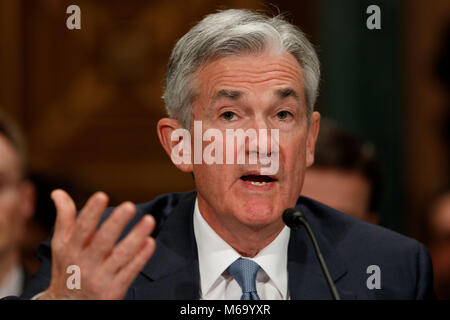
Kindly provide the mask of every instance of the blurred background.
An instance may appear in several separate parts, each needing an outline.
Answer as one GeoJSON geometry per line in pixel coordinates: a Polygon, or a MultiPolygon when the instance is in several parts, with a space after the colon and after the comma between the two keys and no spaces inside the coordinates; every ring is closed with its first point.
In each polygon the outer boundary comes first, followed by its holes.
{"type": "Polygon", "coordinates": [[[63,187],[73,195],[78,205],[82,205],[91,192],[101,190],[109,194],[113,205],[125,200],[145,202],[162,193],[194,189],[192,177],[177,170],[161,147],[156,134],[156,123],[165,113],[162,98],[165,68],[172,48],[178,39],[203,16],[220,8],[247,8],[286,13],[289,20],[300,27],[316,46],[322,65],[323,74],[317,110],[355,137],[371,145],[376,152],[380,167],[381,181],[378,222],[382,225],[427,243],[431,241],[429,216],[433,200],[448,189],[450,173],[449,68],[450,4],[448,0],[418,0],[398,1],[356,0],[240,1],[182,0],[160,1],[132,0],[0,0],[0,109],[5,111],[20,125],[27,143],[27,164],[29,174],[41,191],[40,215],[51,221],[51,204],[45,202],[52,187],[63,187]],[[66,25],[66,8],[74,3],[81,8],[81,30],[67,30],[66,25]],[[381,8],[381,30],[370,30],[366,27],[367,7],[374,4],[381,8]]]}

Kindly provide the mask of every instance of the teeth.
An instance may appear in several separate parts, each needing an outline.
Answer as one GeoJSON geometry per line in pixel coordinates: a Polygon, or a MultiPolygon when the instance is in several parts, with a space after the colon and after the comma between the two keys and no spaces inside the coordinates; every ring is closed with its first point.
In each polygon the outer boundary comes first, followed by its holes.
{"type": "Polygon", "coordinates": [[[260,186],[262,186],[266,184],[266,182],[259,182],[251,181],[249,182],[253,185],[260,186]]]}

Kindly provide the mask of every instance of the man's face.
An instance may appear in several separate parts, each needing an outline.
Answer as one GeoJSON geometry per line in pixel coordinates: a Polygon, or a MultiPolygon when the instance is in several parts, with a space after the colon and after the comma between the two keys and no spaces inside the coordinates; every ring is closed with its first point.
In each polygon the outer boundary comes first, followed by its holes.
{"type": "Polygon", "coordinates": [[[317,112],[313,112],[310,128],[307,122],[303,75],[300,66],[292,55],[287,53],[282,55],[261,54],[224,57],[209,63],[198,70],[195,77],[196,97],[193,103],[193,120],[202,122],[203,132],[210,128],[218,129],[226,137],[225,129],[254,129],[257,133],[261,129],[277,129],[279,133],[279,149],[277,157],[279,167],[278,172],[269,176],[260,176],[261,164],[248,164],[248,154],[253,151],[246,143],[246,164],[194,164],[193,168],[198,194],[199,208],[208,223],[220,233],[222,228],[236,232],[244,230],[265,230],[273,233],[281,230],[283,223],[281,217],[282,213],[286,208],[294,206],[302,188],[305,168],[313,163],[314,146],[318,130],[320,116],[317,112]]]}
{"type": "Polygon", "coordinates": [[[28,192],[23,182],[21,181],[19,159],[17,152],[6,137],[0,134],[0,256],[17,247],[22,236],[24,225],[27,217],[31,214],[29,211],[30,206],[28,192]]]}

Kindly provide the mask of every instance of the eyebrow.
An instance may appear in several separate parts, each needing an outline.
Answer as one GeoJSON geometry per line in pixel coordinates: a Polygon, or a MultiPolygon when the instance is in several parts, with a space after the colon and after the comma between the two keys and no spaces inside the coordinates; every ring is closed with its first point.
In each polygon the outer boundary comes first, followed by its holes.
{"type": "MultiPolygon", "coordinates": [[[[231,90],[223,89],[218,91],[214,97],[213,102],[223,98],[228,99],[234,100],[238,100],[245,94],[241,91],[237,90],[231,90]]],[[[299,96],[295,90],[291,88],[283,88],[275,91],[275,95],[280,99],[285,99],[291,97],[298,101],[300,101],[299,96]]]]}
{"type": "Polygon", "coordinates": [[[285,99],[289,97],[293,97],[294,99],[299,100],[299,97],[297,93],[294,89],[290,88],[284,88],[276,91],[276,95],[281,99],[285,99]]]}
{"type": "Polygon", "coordinates": [[[222,98],[230,99],[233,100],[237,100],[241,98],[243,94],[243,92],[242,91],[234,90],[230,90],[222,89],[217,92],[213,100],[214,102],[222,98]]]}

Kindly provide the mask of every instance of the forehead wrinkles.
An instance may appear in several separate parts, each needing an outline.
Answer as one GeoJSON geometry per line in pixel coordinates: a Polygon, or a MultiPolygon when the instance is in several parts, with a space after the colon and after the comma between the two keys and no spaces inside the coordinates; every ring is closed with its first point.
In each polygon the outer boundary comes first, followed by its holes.
{"type": "Polygon", "coordinates": [[[245,88],[254,85],[283,85],[290,86],[303,90],[303,80],[301,68],[293,56],[289,54],[285,54],[281,56],[258,56],[226,57],[211,62],[198,70],[195,76],[195,81],[201,91],[198,93],[205,94],[205,92],[210,99],[219,88],[228,87],[241,87],[245,88]]]}
{"type": "Polygon", "coordinates": [[[193,104],[193,117],[206,119],[208,114],[212,111],[212,101],[219,90],[226,89],[241,91],[245,93],[256,93],[258,98],[262,98],[261,93],[266,97],[271,96],[271,91],[285,87],[294,89],[299,96],[302,107],[306,109],[306,105],[303,76],[302,70],[296,59],[289,53],[276,56],[263,54],[226,57],[217,59],[202,66],[197,70],[193,77],[193,83],[194,93],[192,102],[193,104]]]}

